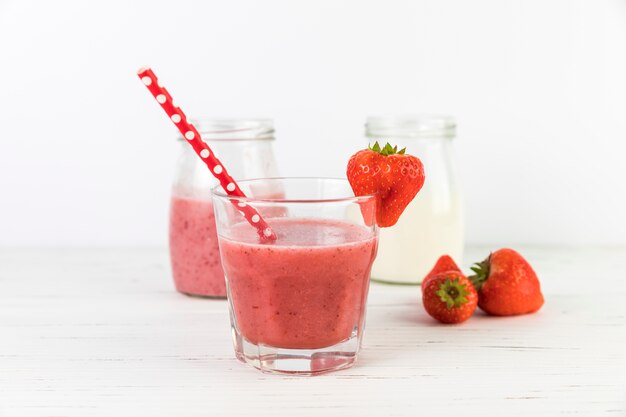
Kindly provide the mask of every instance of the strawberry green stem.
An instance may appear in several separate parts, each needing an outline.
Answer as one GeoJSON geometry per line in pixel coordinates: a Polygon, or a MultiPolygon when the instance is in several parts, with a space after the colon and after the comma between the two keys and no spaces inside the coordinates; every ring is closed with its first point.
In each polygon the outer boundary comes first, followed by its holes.
{"type": "Polygon", "coordinates": [[[475,274],[468,277],[478,292],[487,279],[489,275],[490,271],[490,261],[491,253],[486,259],[481,262],[477,262],[470,268],[475,274]]]}

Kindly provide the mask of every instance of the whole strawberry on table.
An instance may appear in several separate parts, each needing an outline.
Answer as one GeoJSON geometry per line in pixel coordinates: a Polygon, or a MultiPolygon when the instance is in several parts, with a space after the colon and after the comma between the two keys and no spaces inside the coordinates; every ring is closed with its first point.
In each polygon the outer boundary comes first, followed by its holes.
{"type": "Polygon", "coordinates": [[[493,252],[484,261],[476,263],[471,269],[475,274],[466,278],[458,267],[448,255],[442,255],[431,271],[422,281],[422,302],[427,312],[438,321],[445,323],[459,323],[468,319],[476,308],[476,305],[489,315],[502,316],[510,316],[534,313],[542,307],[544,300],[537,275],[528,262],[517,251],[506,248],[493,252]],[[445,284],[445,277],[456,277],[459,285],[471,284],[471,291],[464,287],[462,291],[476,294],[476,299],[467,296],[463,296],[459,288],[451,288],[450,284],[445,284]]]}
{"type": "Polygon", "coordinates": [[[506,316],[534,313],[540,309],[545,301],[541,292],[539,279],[531,266],[519,253],[512,249],[504,248],[491,253],[484,261],[476,263],[471,269],[476,273],[470,277],[479,294],[479,301],[478,305],[482,310],[491,315],[506,316]]]}
{"type": "Polygon", "coordinates": [[[453,324],[462,322],[468,319],[475,311],[478,301],[478,295],[473,285],[462,272],[453,270],[434,274],[426,283],[426,285],[422,284],[423,304],[426,311],[434,318],[443,323],[453,324]]]}
{"type": "Polygon", "coordinates": [[[472,283],[462,272],[451,257],[447,255],[442,255],[433,268],[422,281],[421,285],[422,291],[422,302],[426,311],[430,316],[443,323],[450,324],[460,323],[468,319],[474,312],[478,303],[478,294],[472,283]]]}

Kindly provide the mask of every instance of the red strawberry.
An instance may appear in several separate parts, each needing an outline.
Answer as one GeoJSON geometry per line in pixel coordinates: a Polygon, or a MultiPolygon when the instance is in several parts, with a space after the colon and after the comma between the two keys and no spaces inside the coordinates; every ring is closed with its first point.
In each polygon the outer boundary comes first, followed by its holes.
{"type": "Polygon", "coordinates": [[[347,177],[356,196],[376,194],[376,221],[379,227],[389,227],[394,225],[406,207],[413,199],[423,185],[425,180],[423,166],[420,160],[414,156],[405,154],[405,148],[399,151],[388,143],[382,148],[376,143],[371,147],[359,151],[350,158],[347,168],[347,177]]]}
{"type": "Polygon", "coordinates": [[[478,300],[478,295],[472,284],[462,273],[455,271],[448,271],[431,276],[425,287],[422,287],[422,299],[424,307],[430,316],[443,323],[447,323],[451,324],[460,323],[466,320],[472,315],[476,308],[478,300]]]}
{"type": "Polygon", "coordinates": [[[491,315],[506,316],[533,313],[540,309],[544,302],[539,281],[536,274],[528,262],[518,253],[511,249],[501,249],[492,253],[482,262],[476,263],[472,270],[477,274],[469,277],[478,291],[479,297],[479,306],[482,310],[491,315]]]}
{"type": "Polygon", "coordinates": [[[422,281],[421,285],[424,287],[426,286],[428,280],[434,276],[440,273],[449,271],[462,272],[451,257],[448,255],[442,255],[438,260],[435,265],[422,281]]]}

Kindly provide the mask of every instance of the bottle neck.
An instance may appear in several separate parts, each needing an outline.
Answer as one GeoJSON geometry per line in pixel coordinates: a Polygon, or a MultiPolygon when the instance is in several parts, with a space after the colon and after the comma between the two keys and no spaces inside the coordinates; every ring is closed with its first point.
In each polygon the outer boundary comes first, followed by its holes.
{"type": "Polygon", "coordinates": [[[411,115],[407,116],[382,116],[368,117],[366,125],[366,135],[370,140],[379,140],[381,137],[383,141],[391,140],[423,140],[446,139],[454,139],[456,132],[456,124],[453,118],[446,116],[424,115],[411,115]]]}
{"type": "MultiPolygon", "coordinates": [[[[274,129],[272,120],[266,119],[215,119],[211,120],[205,119],[192,119],[191,121],[201,134],[203,140],[208,143],[223,141],[229,142],[240,141],[270,141],[274,139],[274,129]]],[[[182,135],[177,138],[183,140],[182,135]]]]}

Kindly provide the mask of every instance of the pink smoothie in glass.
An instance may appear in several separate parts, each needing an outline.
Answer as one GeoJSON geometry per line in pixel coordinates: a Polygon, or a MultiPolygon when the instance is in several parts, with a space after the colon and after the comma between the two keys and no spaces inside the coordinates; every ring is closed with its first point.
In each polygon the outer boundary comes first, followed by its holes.
{"type": "Polygon", "coordinates": [[[218,244],[213,205],[210,200],[193,199],[174,196],[171,201],[170,214],[170,251],[172,270],[176,289],[180,292],[192,295],[220,297],[226,297],[226,292],[224,274],[220,260],[220,254],[218,244]]]}
{"type": "Polygon", "coordinates": [[[274,347],[312,349],[331,346],[349,338],[356,326],[362,326],[371,266],[377,250],[377,241],[371,230],[358,225],[332,220],[274,218],[267,220],[278,237],[274,244],[259,244],[255,229],[246,223],[237,224],[230,229],[228,238],[220,236],[223,265],[228,280],[236,324],[242,336],[251,343],[269,345],[274,347]]]}

